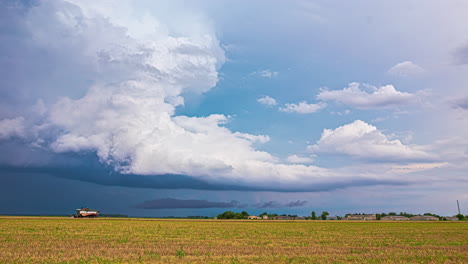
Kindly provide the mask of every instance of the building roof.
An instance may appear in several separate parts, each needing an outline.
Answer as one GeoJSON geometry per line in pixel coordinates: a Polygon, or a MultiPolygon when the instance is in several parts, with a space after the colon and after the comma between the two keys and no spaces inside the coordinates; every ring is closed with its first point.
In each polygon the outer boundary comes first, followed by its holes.
{"type": "Polygon", "coordinates": [[[438,218],[433,216],[425,215],[416,215],[418,216],[414,216],[409,219],[412,220],[417,220],[415,221],[422,220],[422,221],[427,220],[437,221],[440,219],[438,218]]]}
{"type": "Polygon", "coordinates": [[[388,216],[385,216],[380,219],[382,220],[409,220],[409,218],[404,216],[397,216],[392,215],[388,216]]]}

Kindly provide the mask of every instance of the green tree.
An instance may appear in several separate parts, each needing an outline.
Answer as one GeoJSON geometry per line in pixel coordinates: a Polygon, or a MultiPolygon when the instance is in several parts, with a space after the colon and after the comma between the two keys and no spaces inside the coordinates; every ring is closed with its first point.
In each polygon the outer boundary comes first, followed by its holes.
{"type": "Polygon", "coordinates": [[[245,217],[240,213],[235,213],[234,217],[232,218],[237,219],[242,219],[245,217]]]}
{"type": "Polygon", "coordinates": [[[381,220],[382,215],[380,214],[376,214],[376,220],[381,220]]]}
{"type": "Polygon", "coordinates": [[[456,217],[460,220],[464,220],[464,215],[462,214],[457,214],[456,217]]]}
{"type": "Polygon", "coordinates": [[[242,211],[241,213],[243,217],[243,219],[247,219],[249,215],[246,211],[242,211]]]}
{"type": "Polygon", "coordinates": [[[328,215],[330,214],[326,211],[323,211],[321,215],[321,219],[324,220],[326,220],[327,216],[328,215]]]}
{"type": "Polygon", "coordinates": [[[232,211],[227,211],[221,214],[219,214],[217,218],[220,219],[233,219],[235,215],[236,214],[232,211]]]}
{"type": "Polygon", "coordinates": [[[312,220],[317,220],[316,212],[314,211],[313,210],[311,214],[312,220]]]}

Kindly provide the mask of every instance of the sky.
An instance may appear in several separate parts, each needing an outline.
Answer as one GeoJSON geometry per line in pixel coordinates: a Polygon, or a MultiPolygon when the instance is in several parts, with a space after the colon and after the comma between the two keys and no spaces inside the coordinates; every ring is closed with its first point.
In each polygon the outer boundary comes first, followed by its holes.
{"type": "Polygon", "coordinates": [[[70,214],[82,206],[113,213],[152,217],[201,215],[214,216],[226,210],[308,215],[313,211],[327,211],[332,214],[396,212],[457,214],[457,199],[463,214],[468,214],[468,20],[468,2],[460,0],[327,1],[323,0],[253,1],[202,0],[198,1],[129,1],[54,0],[48,1],[20,0],[0,1],[0,214],[70,214]]]}

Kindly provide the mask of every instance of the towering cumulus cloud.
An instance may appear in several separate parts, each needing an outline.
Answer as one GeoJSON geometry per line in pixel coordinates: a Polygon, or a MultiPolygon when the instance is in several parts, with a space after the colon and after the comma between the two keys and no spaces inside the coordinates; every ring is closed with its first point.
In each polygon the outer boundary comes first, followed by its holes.
{"type": "MultiPolygon", "coordinates": [[[[89,5],[82,1],[47,1],[24,12],[21,24],[24,43],[32,54],[45,54],[44,65],[26,68],[32,74],[45,74],[43,68],[48,69],[48,76],[37,77],[39,81],[50,80],[37,86],[38,96],[33,101],[41,98],[34,107],[36,114],[25,113],[24,118],[13,116],[3,119],[2,124],[19,120],[18,129],[4,132],[2,137],[22,137],[35,145],[58,153],[73,152],[87,152],[96,153],[101,162],[110,166],[120,173],[149,175],[168,174],[183,174],[215,182],[227,182],[243,185],[263,185],[283,183],[313,183],[331,175],[328,170],[312,166],[279,164],[276,158],[266,152],[253,149],[254,142],[263,143],[269,140],[268,136],[232,132],[223,126],[230,118],[219,114],[202,117],[175,116],[175,108],[184,104],[184,93],[204,93],[216,85],[218,78],[217,70],[224,61],[224,54],[209,24],[197,19],[190,21],[190,16],[185,17],[186,25],[170,25],[143,11],[132,10],[131,1],[125,1],[101,7],[100,3],[89,5]],[[194,28],[189,32],[179,31],[183,27],[194,28]],[[74,80],[87,80],[76,84],[74,80]]],[[[24,91],[30,89],[31,84],[15,87],[24,91]]],[[[23,59],[21,52],[17,52],[16,59],[23,59]]]]}

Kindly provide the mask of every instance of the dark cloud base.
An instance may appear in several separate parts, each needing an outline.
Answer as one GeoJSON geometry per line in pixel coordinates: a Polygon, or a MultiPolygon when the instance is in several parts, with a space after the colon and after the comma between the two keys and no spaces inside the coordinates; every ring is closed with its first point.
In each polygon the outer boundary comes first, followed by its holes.
{"type": "Polygon", "coordinates": [[[311,192],[330,191],[349,187],[381,185],[406,185],[407,183],[400,181],[379,180],[362,178],[344,179],[335,179],[331,182],[323,182],[307,186],[303,185],[293,186],[248,186],[238,185],[230,182],[214,183],[209,182],[186,175],[169,174],[159,175],[147,175],[125,174],[118,173],[111,167],[100,162],[95,153],[90,152],[86,153],[65,153],[59,154],[44,150],[23,145],[17,142],[4,143],[0,144],[0,184],[2,173],[25,173],[42,175],[44,174],[66,179],[91,183],[106,186],[114,186],[135,188],[156,189],[182,189],[224,191],[265,191],[288,192],[311,192]]]}
{"type": "MultiPolygon", "coordinates": [[[[149,200],[134,206],[134,208],[143,209],[194,209],[217,208],[245,208],[250,207],[246,204],[242,204],[238,201],[233,200],[229,202],[218,202],[203,200],[188,200],[169,198],[165,198],[161,199],[149,200]]],[[[298,201],[290,202],[285,204],[278,202],[274,201],[270,201],[256,204],[253,205],[253,207],[262,209],[267,208],[283,208],[300,207],[306,205],[308,201],[304,201],[296,200],[298,201]]]]}
{"type": "Polygon", "coordinates": [[[243,208],[248,206],[237,201],[223,202],[216,202],[204,200],[185,200],[169,198],[164,199],[159,199],[146,201],[142,203],[134,206],[135,208],[144,209],[193,209],[216,208],[243,208]]]}
{"type": "Polygon", "coordinates": [[[339,179],[331,183],[318,183],[313,186],[275,187],[242,186],[231,184],[218,184],[210,183],[185,175],[169,175],[169,174],[153,176],[126,174],[120,174],[110,169],[105,169],[99,170],[86,168],[72,167],[68,168],[50,167],[22,167],[0,166],[0,176],[3,172],[14,173],[45,174],[60,178],[79,181],[87,182],[105,186],[114,186],[135,188],[156,189],[181,189],[225,191],[264,191],[287,192],[312,192],[331,191],[350,187],[383,185],[407,185],[407,183],[398,181],[359,179],[338,181],[339,179]]]}

